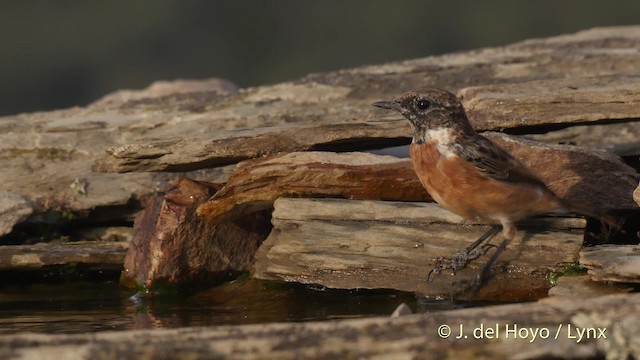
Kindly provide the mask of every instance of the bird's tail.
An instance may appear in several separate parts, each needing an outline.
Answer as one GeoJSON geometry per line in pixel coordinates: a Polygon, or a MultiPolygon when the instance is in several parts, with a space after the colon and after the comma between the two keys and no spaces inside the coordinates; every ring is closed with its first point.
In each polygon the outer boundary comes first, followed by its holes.
{"type": "Polygon", "coordinates": [[[626,217],[622,216],[616,216],[612,214],[607,212],[599,211],[593,209],[586,206],[577,206],[568,202],[563,200],[562,204],[566,212],[574,213],[595,219],[601,222],[603,226],[603,230],[607,233],[611,233],[613,229],[624,233],[623,228],[624,222],[625,224],[626,217]]]}

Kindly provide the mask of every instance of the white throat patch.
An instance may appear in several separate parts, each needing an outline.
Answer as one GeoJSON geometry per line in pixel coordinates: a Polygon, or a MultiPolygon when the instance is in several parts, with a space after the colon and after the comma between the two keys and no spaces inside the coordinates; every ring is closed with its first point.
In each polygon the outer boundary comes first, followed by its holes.
{"type": "Polygon", "coordinates": [[[439,128],[435,129],[430,129],[426,130],[425,135],[425,140],[428,142],[436,142],[442,145],[447,145],[454,141],[454,138],[452,133],[452,129],[448,128],[439,128]]]}
{"type": "Polygon", "coordinates": [[[425,131],[425,141],[428,143],[436,143],[437,147],[441,154],[447,157],[456,155],[455,154],[450,146],[455,140],[452,129],[448,128],[438,128],[436,129],[429,129],[425,131]]]}

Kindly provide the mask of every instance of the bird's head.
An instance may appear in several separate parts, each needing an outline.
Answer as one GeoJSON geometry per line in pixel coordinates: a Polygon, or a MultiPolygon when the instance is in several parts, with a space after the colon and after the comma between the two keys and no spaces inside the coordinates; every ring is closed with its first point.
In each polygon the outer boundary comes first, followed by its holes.
{"type": "Polygon", "coordinates": [[[445,90],[433,88],[428,88],[408,92],[392,101],[381,101],[371,104],[378,107],[397,111],[408,119],[414,131],[414,138],[415,140],[424,142],[426,132],[436,130],[446,130],[457,131],[465,133],[473,130],[468,120],[462,105],[455,95],[445,90]]]}

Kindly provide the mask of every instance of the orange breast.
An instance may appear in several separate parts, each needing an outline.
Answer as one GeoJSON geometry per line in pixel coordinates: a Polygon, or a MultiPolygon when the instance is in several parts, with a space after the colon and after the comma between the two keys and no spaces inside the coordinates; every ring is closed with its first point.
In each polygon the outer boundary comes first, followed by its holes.
{"type": "Polygon", "coordinates": [[[410,149],[410,155],[415,170],[422,184],[433,199],[441,205],[461,215],[459,211],[456,211],[455,207],[451,200],[455,185],[452,178],[444,174],[442,170],[442,165],[445,159],[439,152],[435,143],[419,144],[412,143],[410,149]]]}
{"type": "Polygon", "coordinates": [[[439,152],[436,144],[412,144],[410,151],[412,161],[416,172],[422,184],[436,202],[453,212],[468,219],[478,219],[489,222],[500,222],[501,218],[507,218],[514,221],[539,213],[559,209],[559,205],[554,196],[545,188],[529,184],[523,184],[509,183],[493,179],[479,172],[474,165],[458,157],[445,157],[439,152]]]}

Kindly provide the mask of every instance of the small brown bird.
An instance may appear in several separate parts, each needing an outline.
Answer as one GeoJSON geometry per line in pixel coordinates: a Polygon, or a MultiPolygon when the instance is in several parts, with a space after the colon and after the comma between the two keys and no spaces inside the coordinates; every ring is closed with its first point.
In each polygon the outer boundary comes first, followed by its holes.
{"type": "MultiPolygon", "coordinates": [[[[392,101],[380,101],[371,105],[397,111],[408,119],[414,131],[410,154],[414,168],[422,184],[434,200],[442,206],[467,219],[479,220],[491,224],[501,224],[505,242],[500,247],[504,247],[517,233],[515,223],[525,218],[544,213],[566,209],[564,202],[522,164],[493,142],[477,133],[472,127],[462,105],[455,95],[445,90],[429,88],[409,92],[392,101]]],[[[492,229],[453,259],[440,258],[437,265],[430,273],[438,274],[442,269],[464,267],[471,260],[485,253],[489,246],[478,246],[496,233],[497,229],[492,229]]]]}

